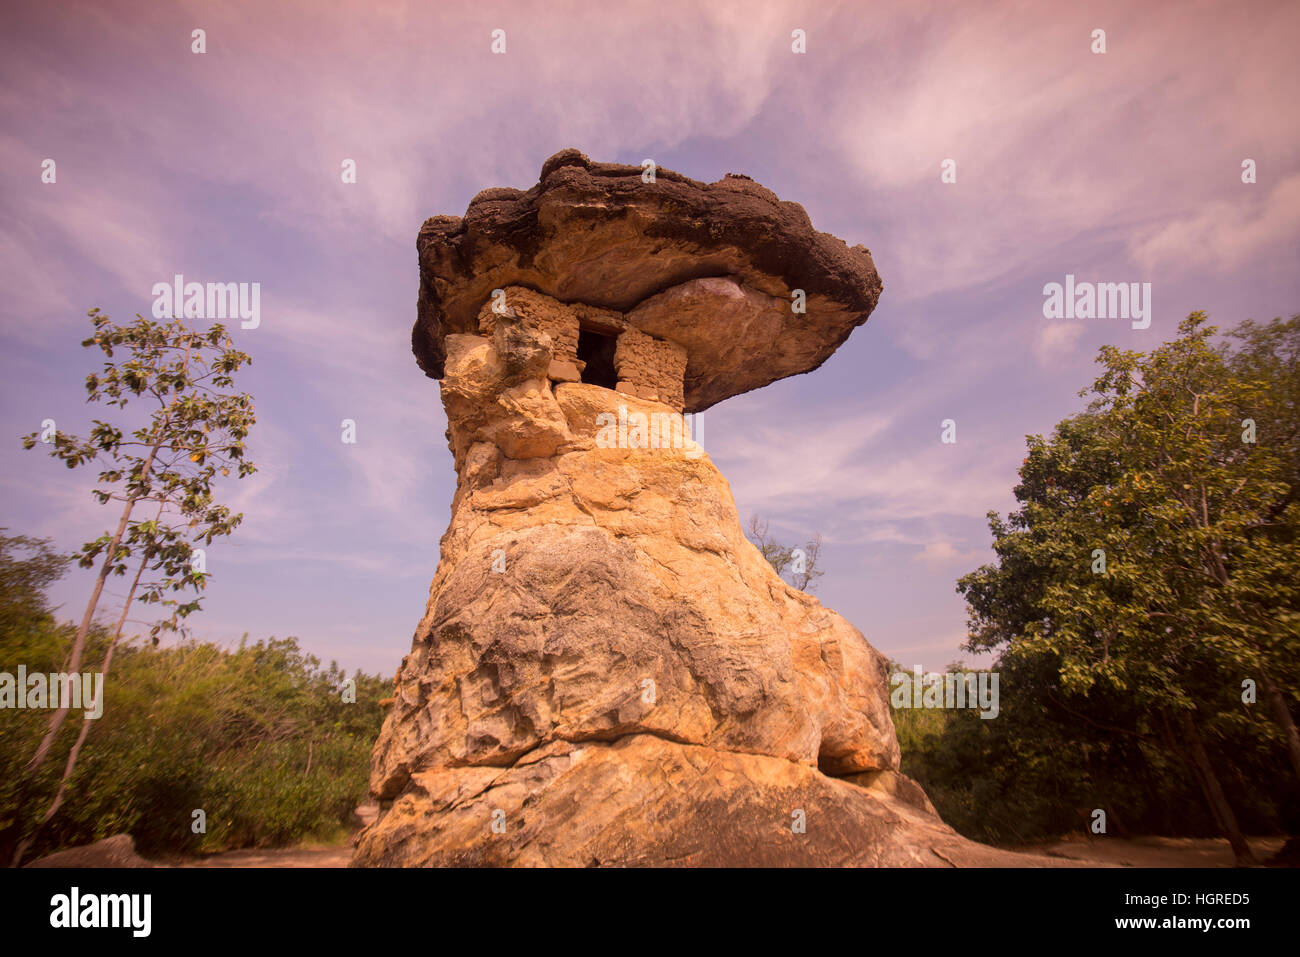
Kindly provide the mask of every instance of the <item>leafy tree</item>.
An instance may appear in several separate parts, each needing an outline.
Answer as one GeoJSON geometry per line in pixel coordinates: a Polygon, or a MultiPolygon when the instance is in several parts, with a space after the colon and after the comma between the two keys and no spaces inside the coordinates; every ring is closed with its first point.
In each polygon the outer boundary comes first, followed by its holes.
{"type": "MultiPolygon", "coordinates": [[[[269,639],[226,648],[186,640],[158,648],[124,643],[119,647],[103,716],[95,723],[95,745],[85,749],[70,785],[78,799],[65,802],[34,837],[30,857],[129,831],[144,855],[163,858],[239,848],[277,846],[306,838],[333,841],[353,825],[353,810],[366,794],[369,752],[382,721],[381,697],[391,686],[391,679],[345,672],[302,651],[295,638],[269,639]],[[194,809],[206,812],[206,831],[192,829],[194,809]]],[[[19,822],[30,831],[46,807],[19,800],[15,786],[43,724],[37,711],[10,711],[0,726],[0,828],[19,822]]],[[[21,636],[0,635],[0,655],[7,661],[16,648],[31,667],[57,668],[76,626],[70,624],[21,636]]],[[[103,654],[109,638],[106,629],[93,628],[87,654],[103,654]]]]}
{"type": "Polygon", "coordinates": [[[16,640],[53,621],[52,612],[45,597],[45,589],[61,576],[71,558],[52,551],[50,540],[2,534],[9,529],[0,528],[0,641],[16,640]],[[27,552],[30,556],[24,559],[16,557],[16,552],[27,552]]]}
{"type": "Polygon", "coordinates": [[[1003,663],[1051,662],[1047,693],[1058,704],[1109,698],[1112,720],[1085,704],[1085,713],[1093,733],[1130,735],[1145,750],[1155,746],[1192,767],[1208,807],[1242,863],[1252,860],[1215,759],[1215,742],[1235,734],[1262,736],[1284,746],[1300,779],[1300,747],[1286,690],[1296,688],[1300,646],[1300,553],[1296,548],[1300,516],[1296,412],[1300,317],[1263,326],[1247,322],[1236,333],[1240,348],[1214,340],[1216,331],[1199,311],[1180,324],[1178,337],[1148,353],[1104,347],[1098,360],[1104,371],[1083,395],[1093,396],[1087,411],[1060,423],[1051,438],[1031,437],[1015,494],[1021,507],[1004,519],[989,515],[998,560],[959,580],[970,609],[969,651],[1001,651],[1003,663]],[[1243,682],[1258,681],[1275,726],[1270,732],[1241,698],[1243,682]]]}
{"type": "MultiPolygon", "coordinates": [[[[97,419],[85,440],[63,432],[56,433],[49,452],[71,468],[95,463],[100,469],[93,494],[101,504],[120,503],[116,528],[81,546],[79,565],[99,568],[64,670],[80,672],[86,644],[108,576],[133,574],[121,613],[99,671],[107,673],[133,603],[157,604],[171,611],[150,629],[155,645],[162,631],[179,629],[183,620],[201,607],[197,594],[206,584],[205,556],[195,550],[233,532],[243,517],[214,501],[213,485],[217,475],[245,477],[257,470],[245,456],[245,440],[256,418],[250,395],[232,392],[235,373],[252,359],[236,349],[220,323],[199,332],[179,319],[158,322],[139,316],[131,324],[119,325],[95,308],[88,312],[94,331],[81,345],[101,350],[105,358],[102,369],[86,376],[87,400],[124,410],[133,399],[146,404],[147,417],[134,428],[97,419]],[[187,602],[173,596],[188,588],[197,595],[187,602]]],[[[46,760],[70,708],[64,703],[52,712],[47,730],[24,771],[33,778],[46,760]]],[[[84,722],[56,794],[42,823],[51,819],[61,803],[91,722],[84,722]]],[[[27,449],[37,447],[41,437],[35,432],[22,439],[27,449]]],[[[30,838],[17,849],[17,861],[30,838]]]]}
{"type": "MultiPolygon", "coordinates": [[[[75,627],[58,621],[46,595],[46,588],[64,574],[71,557],[54,552],[48,540],[6,535],[0,529],[0,670],[11,674],[24,663],[30,672],[51,673],[63,669],[75,627]]],[[[45,774],[38,782],[24,776],[22,770],[41,734],[41,710],[8,710],[0,724],[0,861],[10,861],[30,813],[27,795],[56,787],[55,779],[45,774]]],[[[107,645],[103,627],[95,625],[88,637],[88,654],[102,655],[107,645]]]]}

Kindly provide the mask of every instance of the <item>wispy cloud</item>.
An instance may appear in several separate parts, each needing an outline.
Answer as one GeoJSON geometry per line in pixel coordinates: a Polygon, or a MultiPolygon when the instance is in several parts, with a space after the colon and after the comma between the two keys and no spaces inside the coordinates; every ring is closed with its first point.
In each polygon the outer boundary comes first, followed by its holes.
{"type": "Polygon", "coordinates": [[[1241,184],[1242,197],[1234,201],[1221,200],[1210,203],[1195,211],[1147,231],[1131,243],[1131,255],[1145,270],[1164,269],[1176,275],[1207,268],[1222,272],[1240,267],[1246,261],[1263,257],[1275,249],[1290,250],[1294,257],[1300,257],[1300,175],[1293,175],[1280,181],[1271,191],[1256,184],[1241,184]]]}
{"type": "MultiPolygon", "coordinates": [[[[870,245],[886,286],[877,314],[816,374],[731,400],[705,415],[705,445],[731,483],[743,512],[760,511],[793,536],[823,532],[838,559],[822,584],[864,622],[883,622],[879,643],[957,644],[961,613],[952,578],[981,555],[984,512],[1007,507],[1026,432],[1045,430],[1075,407],[1096,346],[1121,330],[1041,319],[1043,278],[1097,270],[1120,282],[1160,274],[1156,323],[1142,347],[1169,324],[1165,311],[1217,299],[1249,315],[1295,311],[1300,172],[1296,4],[1253,2],[1228,17],[1214,4],[886,3],[838,6],[769,2],[623,4],[231,3],[18,3],[7,8],[0,69],[0,243],[2,435],[31,431],[48,414],[71,426],[88,418],[77,389],[91,358],[73,350],[91,304],[121,316],[147,308],[151,284],[179,272],[199,281],[261,281],[264,323],[236,338],[256,359],[244,384],[258,396],[257,475],[222,492],[247,517],[235,540],[222,545],[206,618],[214,629],[314,633],[345,658],[400,657],[424,600],[454,483],[436,384],[419,374],[408,351],[417,285],[414,235],[425,216],[458,212],[484,186],[531,187],[546,156],[572,145],[601,160],[654,160],[700,180],[743,171],[808,209],[818,227],[870,245]],[[39,161],[57,159],[58,185],[40,184],[39,161]],[[958,444],[939,443],[940,420],[958,420],[958,444]],[[1257,160],[1259,184],[1240,183],[1240,161],[1257,160]],[[208,54],[189,52],[194,27],[207,30],[208,54]],[[1108,53],[1090,54],[1090,32],[1107,30],[1108,53]],[[340,442],[341,419],[357,421],[357,445],[340,442]],[[491,54],[491,30],[506,30],[508,54],[491,54]],[[922,621],[895,607],[904,600],[935,611],[922,621]],[[790,52],[793,28],[807,31],[808,54],[790,52]],[[940,183],[940,162],[957,161],[957,184],[940,183]],[[357,160],[357,184],[340,181],[343,159],[357,160]]],[[[76,543],[104,523],[81,478],[0,441],[0,484],[14,524],[76,543]]]]}

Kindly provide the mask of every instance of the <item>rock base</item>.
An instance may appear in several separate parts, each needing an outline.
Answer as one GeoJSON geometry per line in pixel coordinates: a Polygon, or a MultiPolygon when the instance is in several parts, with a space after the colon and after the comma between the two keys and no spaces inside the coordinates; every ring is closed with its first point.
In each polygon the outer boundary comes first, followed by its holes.
{"type": "Polygon", "coordinates": [[[446,768],[415,774],[409,788],[360,838],[352,866],[681,866],[702,867],[871,866],[876,867],[1061,866],[1061,861],[993,849],[966,840],[941,822],[916,784],[890,770],[855,776],[867,786],[827,776],[807,765],[777,758],[677,743],[647,733],[612,740],[550,744],[506,767],[446,768]]]}

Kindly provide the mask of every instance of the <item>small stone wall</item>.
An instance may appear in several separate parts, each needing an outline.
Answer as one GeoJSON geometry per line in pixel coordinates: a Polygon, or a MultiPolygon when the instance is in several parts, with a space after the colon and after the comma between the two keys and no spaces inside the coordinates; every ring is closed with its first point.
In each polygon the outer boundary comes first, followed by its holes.
{"type": "MultiPolygon", "coordinates": [[[[684,404],[684,379],[687,361],[686,350],[677,344],[651,336],[628,325],[620,313],[580,303],[566,304],[525,287],[505,287],[505,307],[521,317],[527,327],[546,333],[553,341],[553,358],[547,376],[556,382],[579,382],[585,365],[577,356],[579,331],[584,327],[617,337],[614,362],[619,391],[645,399],[661,402],[681,412],[684,404]]],[[[479,334],[490,338],[495,330],[496,314],[493,310],[494,301],[490,298],[480,309],[477,322],[479,334]]]]}
{"type": "MultiPolygon", "coordinates": [[[[577,364],[579,321],[577,313],[564,303],[524,287],[511,286],[504,289],[506,307],[520,316],[528,327],[546,333],[554,342],[554,357],[558,360],[577,364]]],[[[490,337],[494,333],[496,316],[493,310],[493,300],[489,299],[480,310],[478,318],[479,335],[490,337]]]]}
{"type": "Polygon", "coordinates": [[[687,357],[685,349],[677,344],[656,338],[629,327],[619,336],[613,362],[619,379],[618,390],[646,399],[662,402],[678,410],[683,408],[683,388],[687,357]]]}

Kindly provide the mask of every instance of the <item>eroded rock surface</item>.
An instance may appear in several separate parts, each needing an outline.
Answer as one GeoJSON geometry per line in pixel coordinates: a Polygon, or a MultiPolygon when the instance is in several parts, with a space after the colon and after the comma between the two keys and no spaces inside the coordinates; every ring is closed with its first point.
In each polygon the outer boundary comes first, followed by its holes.
{"type": "Polygon", "coordinates": [[[781,580],[743,535],[727,483],[669,408],[593,385],[548,382],[546,339],[504,316],[491,338],[451,335],[442,389],[460,482],[429,605],[376,751],[375,792],[394,798],[415,770],[438,766],[505,765],[553,741],[607,740],[645,731],[681,742],[772,756],[840,773],[897,767],[898,751],[883,693],[885,662],[848,623],[781,580]],[[665,423],[678,448],[600,447],[602,414],[605,422],[665,423]]]}
{"type": "Polygon", "coordinates": [[[886,662],[851,624],[781,579],[743,534],[728,484],[693,437],[688,411],[820,363],[869,312],[881,288],[869,255],[813,230],[802,210],[740,177],[705,186],[660,169],[657,184],[643,184],[640,169],[596,164],[571,150],[548,161],[532,191],[490,190],[475,198],[465,219],[430,219],[420,234],[422,289],[415,350],[423,369],[439,378],[458,483],[426,612],[399,672],[395,700],[373,752],[371,788],[383,811],[357,842],[356,865],[568,865],[753,864],[953,865],[1026,862],[963,840],[940,821],[920,788],[898,773],[899,751],[888,707],[886,662]],[[810,310],[794,333],[788,298],[793,287],[807,291],[810,310]]]}
{"type": "Polygon", "coordinates": [[[421,283],[413,345],[420,366],[432,378],[443,377],[447,335],[477,332],[477,315],[493,290],[517,284],[561,300],[626,313],[634,326],[691,348],[685,382],[685,411],[700,411],[726,398],[820,366],[872,312],[883,288],[869,251],[815,230],[801,205],[784,201],[747,177],[731,175],[708,185],[660,167],[653,182],[644,182],[642,167],[593,162],[576,150],[564,150],[545,162],[537,185],[527,191],[496,187],[477,194],[463,217],[435,216],[424,224],[418,237],[421,283]],[[791,310],[796,289],[806,294],[806,313],[791,310]],[[726,308],[707,309],[718,294],[726,299],[726,308]],[[703,291],[696,279],[719,284],[703,291]]]}
{"type": "Polygon", "coordinates": [[[557,742],[505,767],[445,768],[419,774],[376,828],[363,835],[357,861],[400,866],[890,866],[945,867],[1067,866],[1068,862],[988,848],[960,837],[923,806],[893,797],[887,787],[862,787],[824,775],[805,764],[764,756],[682,744],[642,733],[601,744],[557,742]],[[505,825],[498,834],[487,825],[496,814],[505,825]]]}

